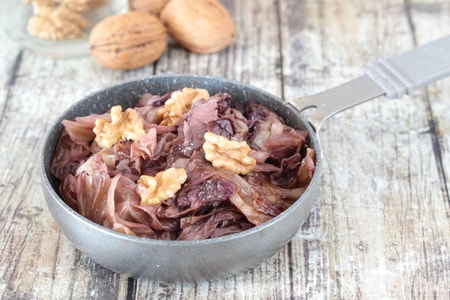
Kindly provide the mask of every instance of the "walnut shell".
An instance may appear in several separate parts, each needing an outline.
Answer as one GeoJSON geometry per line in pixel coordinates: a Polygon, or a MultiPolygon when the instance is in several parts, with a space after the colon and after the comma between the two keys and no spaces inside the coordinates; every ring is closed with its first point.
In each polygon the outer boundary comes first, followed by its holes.
{"type": "Polygon", "coordinates": [[[165,6],[169,1],[170,0],[129,0],[129,5],[131,10],[135,10],[147,12],[155,15],[158,16],[165,6]]]}
{"type": "Polygon", "coordinates": [[[167,46],[167,33],[161,21],[156,17],[148,13],[137,11],[131,11],[126,13],[112,16],[106,18],[97,24],[93,29],[90,35],[91,55],[97,62],[104,66],[115,69],[122,70],[128,70],[142,67],[152,63],[158,59],[164,52],[167,46]]]}
{"type": "Polygon", "coordinates": [[[227,47],[233,40],[236,34],[235,26],[233,20],[227,10],[216,0],[171,0],[165,7],[161,13],[160,17],[168,31],[170,36],[184,47],[193,52],[200,53],[211,53],[219,51],[227,47]]]}
{"type": "Polygon", "coordinates": [[[110,0],[62,0],[62,3],[66,4],[69,8],[78,12],[82,12],[94,10],[103,6],[107,4],[110,0]]]}

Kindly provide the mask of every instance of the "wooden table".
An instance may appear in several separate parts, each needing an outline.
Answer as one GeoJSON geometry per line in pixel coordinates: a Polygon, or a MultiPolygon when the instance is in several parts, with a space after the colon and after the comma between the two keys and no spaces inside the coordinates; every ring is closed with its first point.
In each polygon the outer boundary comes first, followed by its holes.
{"type": "Polygon", "coordinates": [[[288,0],[264,1],[223,0],[236,22],[238,36],[232,45],[222,52],[210,55],[191,54],[173,43],[157,63],[141,69],[125,72],[110,70],[97,65],[89,56],[58,60],[21,49],[2,34],[0,52],[0,171],[0,248],[0,299],[145,299],[331,299],[449,299],[450,292],[450,79],[443,80],[400,100],[377,99],[339,114],[325,124],[321,136],[324,158],[322,181],[318,198],[308,220],[292,241],[277,254],[259,266],[237,276],[217,281],[194,284],[173,284],[131,279],[103,268],[75,249],[56,226],[46,207],[39,178],[38,157],[40,143],[45,132],[60,113],[85,95],[114,84],[159,74],[187,73],[212,75],[240,81],[256,86],[285,99],[321,91],[359,76],[367,63],[450,34],[450,2],[426,0],[370,0],[362,1],[340,0],[288,0]]]}

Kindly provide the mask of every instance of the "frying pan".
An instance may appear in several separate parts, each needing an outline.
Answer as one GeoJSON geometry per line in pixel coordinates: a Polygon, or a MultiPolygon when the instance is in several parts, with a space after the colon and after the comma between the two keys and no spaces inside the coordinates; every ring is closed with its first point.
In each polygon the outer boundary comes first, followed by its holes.
{"type": "Polygon", "coordinates": [[[60,116],[44,137],[39,158],[43,190],[47,205],[55,221],[64,234],[79,250],[87,255],[94,261],[107,268],[134,278],[146,277],[155,280],[170,282],[184,281],[192,282],[215,279],[233,275],[255,266],[272,256],[290,241],[307,218],[316,198],[322,170],[322,156],[318,136],[318,131],[325,120],[334,114],[371,98],[382,95],[392,98],[398,97],[413,90],[450,74],[450,36],[376,64],[366,70],[366,74],[349,83],[319,95],[292,100],[293,105],[278,98],[260,89],[237,82],[215,77],[187,75],[162,75],[117,85],[90,95],[73,105],[60,116]],[[205,88],[212,94],[225,92],[230,94],[233,100],[247,104],[257,101],[271,108],[281,116],[288,125],[298,129],[303,129],[309,131],[308,144],[317,152],[317,163],[315,173],[306,191],[294,204],[278,216],[263,224],[242,232],[212,239],[195,241],[165,241],[131,236],[119,233],[99,225],[85,218],[70,208],[59,195],[59,182],[50,172],[51,161],[60,135],[63,129],[62,120],[95,113],[103,113],[114,105],[133,106],[143,93],[164,94],[184,87],[205,88]],[[420,72],[414,71],[408,62],[414,58],[427,60],[420,68],[420,72]],[[316,108],[308,119],[303,118],[298,110],[316,108]]]}

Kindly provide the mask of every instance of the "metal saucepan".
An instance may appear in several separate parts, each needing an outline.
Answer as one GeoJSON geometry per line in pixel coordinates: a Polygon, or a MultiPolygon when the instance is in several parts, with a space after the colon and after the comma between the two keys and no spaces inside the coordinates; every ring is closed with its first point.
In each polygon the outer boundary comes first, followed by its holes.
{"type": "MultiPolygon", "coordinates": [[[[293,106],[262,90],[236,82],[212,77],[181,75],[173,76],[157,76],[115,86],[88,96],[71,107],[58,118],[43,140],[40,156],[40,166],[43,188],[48,207],[58,226],[79,250],[104,267],[135,278],[145,277],[163,281],[193,281],[210,280],[236,274],[255,266],[272,256],[290,241],[307,218],[316,198],[322,169],[321,150],[316,132],[309,122],[301,117],[298,110],[293,106]],[[132,107],[143,93],[162,94],[184,87],[194,87],[207,89],[212,94],[225,92],[230,94],[233,100],[247,104],[257,101],[274,109],[291,127],[307,130],[309,134],[308,145],[317,152],[317,163],[314,176],[304,194],[289,208],[278,216],[263,224],[239,233],[212,239],[196,241],[166,241],[135,237],[116,232],[101,226],[85,218],[70,208],[59,195],[59,182],[50,172],[51,161],[60,135],[63,129],[62,120],[95,113],[102,113],[118,103],[124,107],[132,107]]],[[[390,93],[382,87],[387,81],[375,74],[366,75],[357,80],[357,88],[362,82],[370,85],[355,97],[350,97],[352,102],[332,102],[327,94],[320,96],[321,102],[307,98],[300,100],[293,100],[294,105],[300,103],[302,108],[317,107],[315,111],[308,120],[319,129],[322,122],[332,114],[375,96],[390,93]]],[[[449,49],[450,39],[448,38],[438,47],[446,46],[447,67],[437,75],[431,78],[420,76],[421,80],[411,83],[415,89],[426,80],[425,84],[448,75],[450,71],[449,49]]],[[[335,90],[334,95],[340,97],[354,94],[355,90],[351,83],[335,90]]],[[[427,73],[436,73],[436,65],[433,70],[427,73]]]]}

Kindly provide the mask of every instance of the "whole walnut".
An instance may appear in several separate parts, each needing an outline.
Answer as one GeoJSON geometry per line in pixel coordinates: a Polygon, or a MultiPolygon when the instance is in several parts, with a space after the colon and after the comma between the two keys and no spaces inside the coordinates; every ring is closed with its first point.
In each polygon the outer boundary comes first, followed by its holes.
{"type": "Polygon", "coordinates": [[[205,54],[219,51],[227,47],[233,40],[236,35],[234,22],[227,10],[221,3],[216,0],[171,0],[164,8],[160,15],[162,21],[166,27],[170,36],[184,47],[193,52],[205,54]]]}
{"type": "Polygon", "coordinates": [[[73,10],[79,12],[91,11],[101,7],[107,4],[110,0],[62,0],[61,2],[63,3],[73,10]]]}
{"type": "Polygon", "coordinates": [[[93,29],[90,35],[91,55],[97,62],[107,67],[120,70],[128,70],[143,67],[156,61],[164,52],[167,46],[167,32],[160,20],[152,14],[139,11],[131,11],[126,13],[112,16],[106,18],[97,24],[93,29]]]}
{"type": "Polygon", "coordinates": [[[135,10],[147,12],[155,15],[158,16],[165,6],[169,1],[170,0],[129,0],[129,5],[131,10],[135,10]]]}

